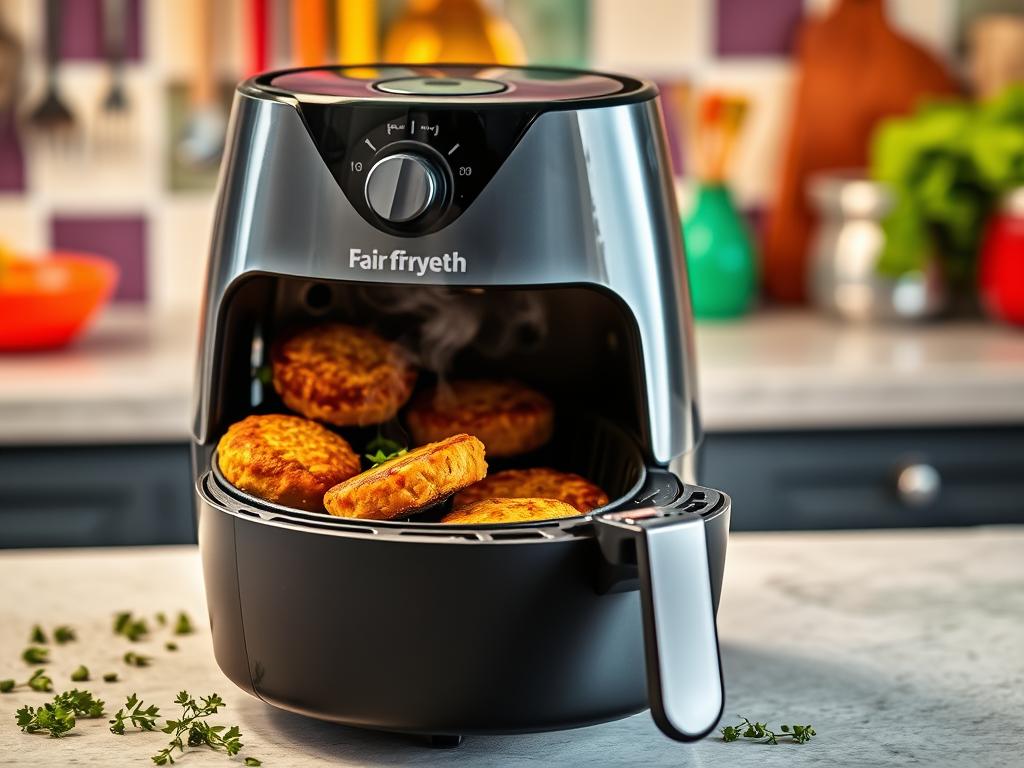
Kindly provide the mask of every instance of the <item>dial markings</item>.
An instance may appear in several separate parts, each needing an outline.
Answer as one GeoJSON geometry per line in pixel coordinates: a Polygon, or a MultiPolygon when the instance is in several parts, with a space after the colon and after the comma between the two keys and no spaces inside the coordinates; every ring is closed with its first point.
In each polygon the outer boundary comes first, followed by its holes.
{"type": "Polygon", "coordinates": [[[456,143],[447,153],[448,156],[452,155],[460,146],[460,144],[456,143]]]}
{"type": "Polygon", "coordinates": [[[373,145],[369,139],[364,139],[365,143],[373,152],[377,151],[376,147],[373,145]]]}

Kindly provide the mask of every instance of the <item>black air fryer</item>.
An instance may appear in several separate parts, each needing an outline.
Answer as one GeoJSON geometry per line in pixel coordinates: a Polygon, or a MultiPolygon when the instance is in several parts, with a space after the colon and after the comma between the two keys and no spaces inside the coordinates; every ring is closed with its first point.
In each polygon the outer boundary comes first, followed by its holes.
{"type": "MultiPolygon", "coordinates": [[[[236,685],[274,706],[341,724],[432,736],[440,743],[456,743],[463,735],[541,731],[600,723],[650,708],[662,732],[677,740],[699,740],[718,724],[724,698],[714,616],[721,587],[730,510],[726,494],[689,484],[683,476],[699,438],[689,301],[679,225],[655,88],[649,83],[616,75],[553,69],[461,66],[306,68],[260,75],[240,85],[233,109],[208,275],[196,395],[194,451],[199,533],[216,660],[236,685]],[[284,412],[284,407],[259,375],[278,330],[329,320],[364,326],[407,346],[432,377],[521,379],[550,396],[556,405],[555,437],[529,462],[581,474],[603,487],[612,502],[582,517],[536,523],[455,526],[415,519],[386,522],[344,519],[263,502],[232,487],[216,469],[215,444],[229,425],[253,412],[284,412]]],[[[491,460],[491,472],[516,464],[491,460]]]]}

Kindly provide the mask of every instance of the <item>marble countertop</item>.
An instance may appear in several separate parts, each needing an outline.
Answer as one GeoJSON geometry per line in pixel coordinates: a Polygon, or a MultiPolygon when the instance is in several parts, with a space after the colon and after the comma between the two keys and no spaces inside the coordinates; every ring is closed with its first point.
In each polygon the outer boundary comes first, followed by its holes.
{"type": "MultiPolygon", "coordinates": [[[[737,322],[697,325],[698,370],[703,422],[709,431],[970,424],[1024,424],[1024,332],[980,321],[914,326],[853,326],[831,321],[812,312],[765,312],[737,322]]],[[[156,315],[124,308],[109,310],[79,343],[63,351],[0,356],[0,445],[71,443],[187,441],[198,325],[195,311],[156,315]]]]}
{"type": "MultiPolygon", "coordinates": [[[[389,765],[517,766],[566,765],[785,767],[836,765],[1017,767],[1024,752],[1024,733],[1018,723],[1024,700],[1024,528],[1005,528],[841,533],[735,534],[731,540],[719,622],[727,689],[727,711],[755,718],[814,724],[819,734],[809,745],[726,743],[716,736],[694,745],[680,745],[662,737],[646,713],[613,723],[570,731],[532,735],[469,738],[457,749],[439,754],[411,738],[360,731],[279,712],[233,688],[214,665],[207,628],[180,639],[178,653],[164,651],[162,636],[134,645],[111,636],[110,621],[115,610],[188,610],[199,623],[205,615],[198,555],[194,548],[0,552],[0,582],[5,586],[0,631],[0,677],[26,678],[28,668],[18,659],[33,623],[70,623],[78,629],[79,643],[55,647],[50,671],[63,689],[74,666],[83,662],[96,674],[116,669],[123,682],[87,686],[112,705],[134,690],[146,701],[168,706],[178,690],[221,693],[229,704],[220,721],[240,725],[246,742],[242,754],[262,758],[264,766],[389,765]],[[130,647],[157,657],[147,669],[126,668],[119,658],[130,647]]],[[[17,706],[42,703],[47,695],[20,691],[0,696],[0,764],[27,766],[84,765],[143,766],[162,743],[162,734],[111,735],[102,721],[80,721],[76,735],[59,740],[21,734],[11,717],[17,706]]],[[[194,754],[181,765],[231,765],[222,757],[194,754]]]]}

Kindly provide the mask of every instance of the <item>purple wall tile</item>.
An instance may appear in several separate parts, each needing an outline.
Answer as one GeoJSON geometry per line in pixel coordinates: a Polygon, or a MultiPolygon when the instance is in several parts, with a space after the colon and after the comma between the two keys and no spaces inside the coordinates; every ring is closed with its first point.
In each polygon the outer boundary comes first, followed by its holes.
{"type": "Polygon", "coordinates": [[[15,117],[12,111],[0,112],[0,193],[23,192],[25,188],[25,165],[21,145],[17,131],[15,117]]]}
{"type": "Polygon", "coordinates": [[[803,0],[715,0],[716,16],[716,50],[719,56],[779,55],[784,56],[792,53],[796,28],[803,15],[803,0]]]}
{"type": "MultiPolygon", "coordinates": [[[[61,59],[104,59],[106,53],[103,32],[103,0],[61,0],[61,59]]],[[[125,11],[125,50],[124,55],[127,61],[135,61],[142,58],[142,0],[123,0],[125,11]]]]}
{"type": "Polygon", "coordinates": [[[119,265],[121,272],[118,287],[114,297],[114,301],[145,301],[147,292],[146,283],[147,266],[146,261],[147,222],[142,215],[111,216],[107,215],[57,215],[51,222],[51,244],[54,249],[76,250],[105,256],[119,265]]]}

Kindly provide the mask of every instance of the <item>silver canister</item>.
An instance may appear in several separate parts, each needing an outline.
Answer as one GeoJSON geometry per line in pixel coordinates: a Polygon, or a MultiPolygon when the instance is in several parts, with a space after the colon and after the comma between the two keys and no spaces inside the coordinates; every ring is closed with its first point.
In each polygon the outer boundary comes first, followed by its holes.
{"type": "Polygon", "coordinates": [[[848,320],[915,320],[929,318],[941,312],[946,306],[946,290],[940,266],[930,259],[924,269],[893,277],[878,272],[878,263],[884,249],[885,237],[881,222],[893,206],[893,193],[885,185],[869,180],[860,172],[833,172],[814,176],[809,183],[809,196],[818,216],[818,224],[811,242],[810,289],[812,300],[818,308],[848,320]]]}

